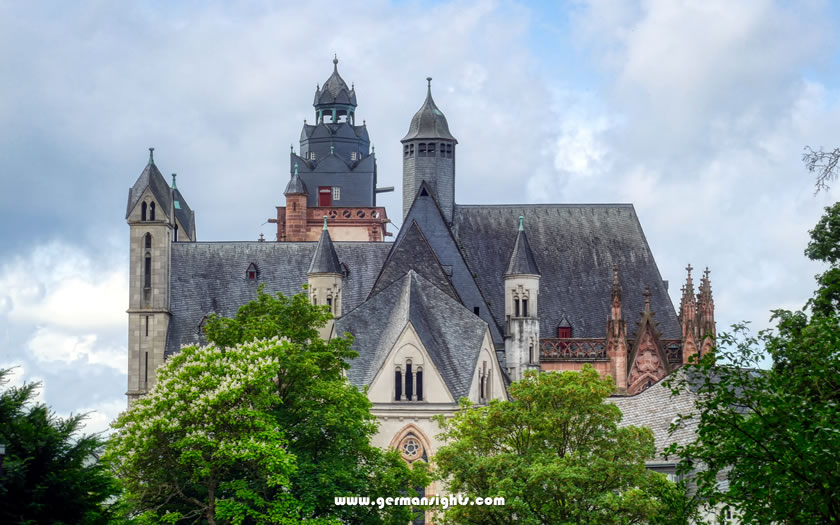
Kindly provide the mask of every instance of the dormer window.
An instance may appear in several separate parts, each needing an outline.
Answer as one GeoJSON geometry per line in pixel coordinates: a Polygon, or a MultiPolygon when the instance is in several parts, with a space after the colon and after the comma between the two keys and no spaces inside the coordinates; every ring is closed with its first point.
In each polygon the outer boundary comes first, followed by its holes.
{"type": "Polygon", "coordinates": [[[255,263],[250,263],[246,271],[246,276],[247,280],[251,281],[255,281],[257,279],[258,273],[258,269],[255,263]]]}
{"type": "Polygon", "coordinates": [[[558,326],[557,331],[557,337],[560,338],[571,338],[572,336],[572,332],[571,327],[563,326],[558,326]]]}

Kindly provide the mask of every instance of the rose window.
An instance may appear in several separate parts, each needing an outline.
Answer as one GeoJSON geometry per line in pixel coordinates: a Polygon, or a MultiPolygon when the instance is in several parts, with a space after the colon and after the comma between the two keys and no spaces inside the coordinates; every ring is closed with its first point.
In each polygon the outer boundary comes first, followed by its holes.
{"type": "Polygon", "coordinates": [[[405,460],[412,461],[420,458],[423,453],[423,448],[419,440],[413,436],[408,436],[403,439],[399,447],[405,460]]]}

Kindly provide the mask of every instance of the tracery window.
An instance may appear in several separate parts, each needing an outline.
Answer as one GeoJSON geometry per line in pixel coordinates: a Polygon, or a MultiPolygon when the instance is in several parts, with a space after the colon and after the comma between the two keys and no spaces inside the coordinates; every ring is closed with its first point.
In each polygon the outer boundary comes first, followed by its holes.
{"type": "Polygon", "coordinates": [[[411,360],[407,359],[404,366],[405,372],[403,375],[403,369],[399,364],[395,368],[395,401],[423,401],[423,371],[422,366],[413,367],[411,360]]]}

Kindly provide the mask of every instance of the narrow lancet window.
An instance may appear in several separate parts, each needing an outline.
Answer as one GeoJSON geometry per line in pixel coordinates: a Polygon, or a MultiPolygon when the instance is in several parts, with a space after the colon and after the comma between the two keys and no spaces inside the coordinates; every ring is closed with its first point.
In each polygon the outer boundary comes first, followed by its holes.
{"type": "Polygon", "coordinates": [[[423,399],[423,373],[422,368],[418,367],[416,374],[416,390],[417,400],[420,401],[423,399]]]}
{"type": "Polygon", "coordinates": [[[406,400],[412,400],[413,394],[413,382],[412,365],[410,362],[406,364],[405,387],[406,400]]]}
{"type": "Polygon", "coordinates": [[[147,219],[147,205],[144,201],[141,206],[141,221],[146,221],[147,219]]]}
{"type": "Polygon", "coordinates": [[[402,376],[401,371],[398,367],[395,371],[395,400],[400,402],[402,395],[402,376]]]}
{"type": "Polygon", "coordinates": [[[150,233],[146,233],[144,237],[144,247],[149,250],[152,246],[151,245],[152,238],[151,240],[151,235],[150,233]]]}
{"type": "Polygon", "coordinates": [[[520,302],[518,298],[514,298],[514,317],[520,317],[520,302]]]}
{"type": "Polygon", "coordinates": [[[522,317],[528,317],[528,299],[523,298],[522,301],[522,317]]]}
{"type": "Polygon", "coordinates": [[[151,256],[147,254],[145,258],[144,273],[144,288],[148,289],[151,288],[151,256]]]}
{"type": "Polygon", "coordinates": [[[154,221],[155,219],[155,211],[156,207],[154,202],[152,202],[149,207],[150,212],[149,215],[149,220],[154,221]]]}

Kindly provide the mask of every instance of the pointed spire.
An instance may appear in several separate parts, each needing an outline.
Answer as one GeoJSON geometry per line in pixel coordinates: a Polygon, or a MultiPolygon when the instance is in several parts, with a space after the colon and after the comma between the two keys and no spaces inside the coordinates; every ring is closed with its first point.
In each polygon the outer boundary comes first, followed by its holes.
{"type": "Polygon", "coordinates": [[[519,230],[511,254],[505,275],[521,275],[525,274],[534,275],[540,275],[534,256],[529,244],[524,228],[524,217],[520,216],[519,230]]]}
{"type": "Polygon", "coordinates": [[[289,195],[303,194],[305,195],[309,193],[305,184],[298,174],[299,167],[297,162],[295,162],[294,167],[294,171],[284,191],[284,195],[288,196],[289,195]]]}
{"type": "Polygon", "coordinates": [[[447,120],[443,113],[436,105],[432,97],[431,90],[431,77],[427,77],[427,95],[422,106],[415,114],[411,121],[408,133],[401,141],[405,142],[409,140],[420,139],[439,139],[450,140],[457,144],[455,137],[450,133],[447,120]]]}
{"type": "Polygon", "coordinates": [[[326,224],[326,215],[325,218],[325,223],[307,273],[312,274],[331,273],[338,274],[342,274],[341,266],[328,230],[326,224]]]}

